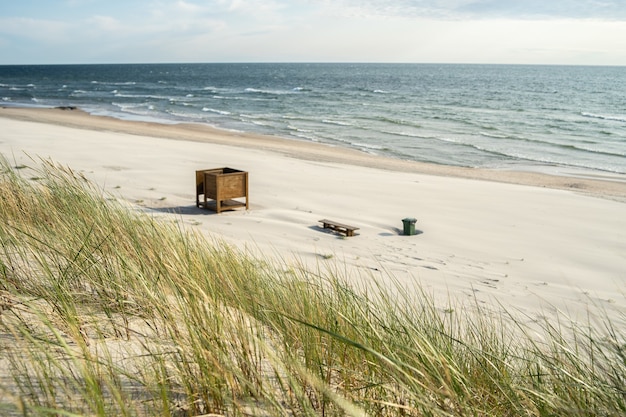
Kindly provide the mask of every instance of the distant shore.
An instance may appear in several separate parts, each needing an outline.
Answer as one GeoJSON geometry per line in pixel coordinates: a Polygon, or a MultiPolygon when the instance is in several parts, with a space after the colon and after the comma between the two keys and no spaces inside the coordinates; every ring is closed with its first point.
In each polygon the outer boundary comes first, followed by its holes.
{"type": "Polygon", "coordinates": [[[397,171],[482,180],[569,190],[604,198],[626,201],[626,175],[597,172],[568,172],[563,175],[556,175],[539,172],[468,168],[401,160],[369,154],[353,149],[336,147],[324,144],[250,133],[243,133],[217,129],[204,124],[174,123],[163,123],[123,120],[105,116],[95,116],[73,106],[53,108],[0,107],[0,117],[99,131],[107,131],[179,140],[213,143],[277,152],[287,156],[313,161],[341,163],[397,171]]]}

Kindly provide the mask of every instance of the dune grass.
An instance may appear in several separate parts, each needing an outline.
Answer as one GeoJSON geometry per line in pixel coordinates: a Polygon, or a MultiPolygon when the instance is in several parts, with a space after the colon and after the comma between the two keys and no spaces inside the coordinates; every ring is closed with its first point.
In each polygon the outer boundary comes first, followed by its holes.
{"type": "Polygon", "coordinates": [[[370,285],[348,285],[342,274],[308,270],[286,263],[278,265],[240,252],[184,228],[175,222],[155,219],[111,199],[81,175],[47,161],[37,161],[36,168],[14,167],[2,158],[0,188],[0,415],[176,416],[218,415],[239,416],[618,416],[626,414],[626,343],[623,331],[605,315],[603,321],[580,325],[561,317],[534,324],[532,330],[511,314],[495,315],[475,305],[443,310],[424,294],[409,294],[401,288],[366,277],[370,285]]]}

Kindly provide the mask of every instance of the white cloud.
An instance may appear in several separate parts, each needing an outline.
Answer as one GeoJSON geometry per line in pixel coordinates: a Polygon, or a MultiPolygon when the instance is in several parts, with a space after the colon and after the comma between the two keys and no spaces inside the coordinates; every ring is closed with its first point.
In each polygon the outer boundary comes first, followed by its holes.
{"type": "Polygon", "coordinates": [[[180,0],[176,2],[176,8],[185,12],[191,13],[195,13],[203,11],[203,8],[193,3],[189,3],[189,2],[182,0],[180,0]]]}
{"type": "Polygon", "coordinates": [[[20,38],[24,38],[48,43],[61,42],[67,40],[68,36],[68,30],[70,26],[68,23],[61,21],[18,17],[16,18],[0,18],[0,23],[1,33],[20,38]]]}
{"type": "Polygon", "coordinates": [[[378,17],[382,16],[393,17],[442,19],[446,20],[516,18],[528,19],[599,18],[611,20],[626,20],[626,1],[622,0],[324,0],[318,1],[312,0],[312,2],[322,4],[329,10],[349,16],[370,17],[378,17]]]}
{"type": "Polygon", "coordinates": [[[119,32],[125,29],[125,26],[117,19],[113,17],[107,16],[95,16],[87,20],[88,25],[94,25],[99,30],[107,32],[119,32]]]}

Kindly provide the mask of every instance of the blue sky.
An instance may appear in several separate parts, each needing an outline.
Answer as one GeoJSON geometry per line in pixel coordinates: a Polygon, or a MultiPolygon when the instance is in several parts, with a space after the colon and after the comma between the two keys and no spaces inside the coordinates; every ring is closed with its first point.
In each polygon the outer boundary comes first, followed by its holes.
{"type": "Polygon", "coordinates": [[[131,63],[181,62],[408,62],[626,65],[626,0],[57,0],[2,0],[0,7],[0,64],[131,63]]]}

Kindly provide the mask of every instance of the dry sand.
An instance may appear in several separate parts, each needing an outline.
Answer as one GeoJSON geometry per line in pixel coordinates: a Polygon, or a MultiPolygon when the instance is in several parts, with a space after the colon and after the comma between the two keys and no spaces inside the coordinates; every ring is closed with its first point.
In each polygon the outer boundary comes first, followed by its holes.
{"type": "Polygon", "coordinates": [[[15,165],[35,165],[38,157],[49,159],[83,173],[108,192],[159,216],[172,217],[214,239],[219,239],[243,249],[315,268],[330,265],[356,280],[393,279],[415,292],[417,284],[443,304],[469,301],[499,306],[534,317],[551,314],[557,308],[583,320],[590,305],[593,310],[605,309],[622,324],[626,318],[626,177],[617,175],[587,175],[551,176],[538,173],[469,169],[400,161],[318,144],[257,135],[226,132],[199,125],[143,123],[91,116],[78,110],[0,108],[0,152],[15,165]],[[195,208],[195,170],[227,166],[250,172],[250,210],[229,211],[219,214],[195,208]],[[355,237],[345,238],[321,229],[318,221],[324,217],[360,227],[355,237]],[[403,218],[416,217],[418,236],[402,236],[403,218]]]}

